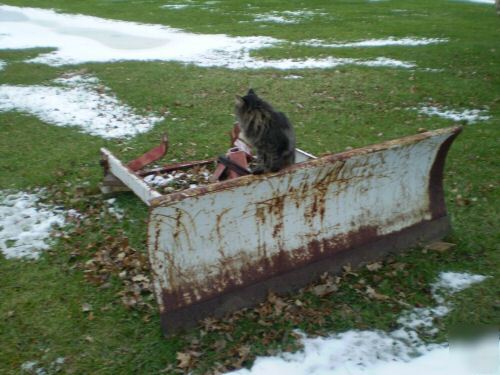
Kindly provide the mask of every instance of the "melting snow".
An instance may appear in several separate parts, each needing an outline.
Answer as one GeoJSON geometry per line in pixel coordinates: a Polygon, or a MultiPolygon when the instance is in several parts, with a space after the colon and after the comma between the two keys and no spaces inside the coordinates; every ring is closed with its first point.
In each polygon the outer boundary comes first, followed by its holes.
{"type": "Polygon", "coordinates": [[[116,204],[116,198],[112,198],[107,200],[106,199],[107,206],[107,210],[109,214],[113,215],[116,219],[121,220],[124,218],[125,214],[123,209],[116,204]]]}
{"type": "Polygon", "coordinates": [[[62,226],[65,222],[64,215],[51,206],[39,203],[42,192],[31,194],[23,192],[11,193],[13,192],[0,191],[0,251],[4,254],[6,258],[18,258],[37,259],[42,251],[49,248],[48,240],[54,226],[62,226]]]}
{"type": "Polygon", "coordinates": [[[249,374],[320,375],[324,374],[347,375],[365,374],[376,375],[398,374],[415,375],[436,375],[449,374],[460,375],[471,374],[470,369],[464,366],[462,361],[457,361],[450,352],[447,344],[425,344],[415,329],[423,329],[430,334],[428,319],[444,316],[451,307],[445,303],[443,294],[460,291],[475,283],[483,281],[486,277],[464,273],[445,272],[440,274],[438,281],[432,285],[433,296],[440,305],[427,311],[424,315],[426,324],[420,324],[421,312],[411,316],[417,309],[411,310],[398,321],[403,328],[387,333],[380,331],[361,331],[353,330],[323,338],[302,338],[304,349],[296,353],[287,353],[273,357],[258,357],[250,370],[244,369],[231,373],[240,375],[249,374]]]}
{"type": "Polygon", "coordinates": [[[445,107],[442,108],[434,106],[424,106],[420,108],[415,108],[422,114],[430,116],[437,116],[455,121],[464,121],[471,124],[480,121],[485,121],[491,118],[485,110],[472,109],[458,110],[448,109],[445,107]]]}
{"type": "Polygon", "coordinates": [[[186,8],[190,6],[189,4],[169,4],[161,6],[161,8],[172,9],[179,10],[177,9],[182,9],[186,8]]]}
{"type": "Polygon", "coordinates": [[[42,375],[53,374],[61,372],[62,366],[65,362],[65,357],[58,357],[53,361],[49,364],[49,368],[48,372],[44,367],[42,367],[38,361],[27,361],[22,364],[20,368],[22,372],[34,375],[42,375]]]}
{"type": "Polygon", "coordinates": [[[52,86],[44,86],[40,85],[26,86],[0,85],[0,111],[18,111],[28,113],[38,117],[43,121],[58,126],[76,126],[86,133],[108,138],[126,137],[149,131],[156,124],[164,118],[152,115],[143,116],[135,114],[133,109],[120,101],[103,86],[99,84],[97,77],[76,75],[71,77],[55,79],[52,86]]]}
{"type": "Polygon", "coordinates": [[[476,3],[487,4],[493,4],[491,5],[495,4],[495,0],[464,0],[464,1],[476,3]]]}
{"type": "Polygon", "coordinates": [[[6,65],[6,63],[4,61],[0,60],[0,71],[4,69],[6,65]]]}
{"type": "MultiPolygon", "coordinates": [[[[124,60],[136,60],[145,61],[154,60],[173,61],[205,67],[224,67],[232,69],[258,69],[267,68],[286,69],[329,68],[349,64],[374,66],[405,67],[414,65],[405,62],[381,58],[367,61],[346,58],[296,59],[261,60],[250,56],[250,52],[264,48],[279,45],[286,42],[274,38],[261,36],[245,37],[235,37],[219,34],[195,34],[161,25],[138,23],[105,19],[82,15],[61,14],[51,10],[5,6],[0,6],[0,49],[17,49],[43,47],[55,48],[55,51],[44,53],[28,61],[56,66],[92,62],[106,62],[124,60]]],[[[307,11],[289,11],[280,13],[287,17],[300,17],[311,16],[307,11]]]]}
{"type": "Polygon", "coordinates": [[[266,14],[257,14],[254,18],[254,22],[268,22],[273,23],[294,24],[299,23],[304,20],[312,17],[318,15],[326,15],[326,13],[317,13],[313,11],[305,10],[300,10],[296,11],[273,11],[266,14]]]}
{"type": "Polygon", "coordinates": [[[388,37],[390,38],[378,39],[371,39],[354,42],[334,43],[328,43],[322,40],[316,39],[311,39],[300,42],[298,44],[316,47],[338,48],[351,47],[371,47],[394,46],[416,46],[433,44],[444,43],[448,41],[446,38],[416,38],[408,37],[402,38],[388,37]]]}

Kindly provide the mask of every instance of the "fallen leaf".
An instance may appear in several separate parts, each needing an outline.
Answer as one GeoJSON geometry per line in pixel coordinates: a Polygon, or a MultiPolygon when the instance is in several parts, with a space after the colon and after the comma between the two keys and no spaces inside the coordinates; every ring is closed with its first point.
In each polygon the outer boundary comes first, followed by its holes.
{"type": "Polygon", "coordinates": [[[349,275],[358,276],[358,274],[354,272],[352,272],[352,268],[350,264],[348,264],[342,267],[344,271],[345,275],[349,275]]]}
{"type": "Polygon", "coordinates": [[[177,366],[180,368],[184,369],[190,367],[192,359],[192,357],[190,353],[177,352],[176,357],[179,362],[177,366]]]}
{"type": "Polygon", "coordinates": [[[281,315],[281,314],[283,310],[287,305],[287,303],[283,301],[283,299],[275,295],[274,293],[270,292],[268,296],[268,302],[272,304],[274,308],[274,314],[277,315],[281,315]]]}
{"type": "Polygon", "coordinates": [[[440,252],[444,252],[456,246],[456,244],[446,242],[438,241],[430,244],[425,247],[426,249],[435,251],[440,252]]]}
{"type": "Polygon", "coordinates": [[[316,286],[311,289],[311,292],[317,296],[322,297],[332,293],[338,290],[338,286],[334,284],[321,284],[316,286]]]}
{"type": "Polygon", "coordinates": [[[226,340],[222,339],[221,340],[217,340],[212,346],[216,351],[220,351],[224,349],[225,348],[227,344],[226,340]]]}
{"type": "Polygon", "coordinates": [[[370,271],[376,271],[382,268],[382,263],[380,262],[376,262],[368,264],[367,263],[366,268],[370,271]]]}
{"type": "Polygon", "coordinates": [[[378,300],[385,300],[390,299],[390,297],[386,295],[381,294],[375,291],[371,286],[367,286],[366,289],[366,294],[371,298],[378,300]]]}

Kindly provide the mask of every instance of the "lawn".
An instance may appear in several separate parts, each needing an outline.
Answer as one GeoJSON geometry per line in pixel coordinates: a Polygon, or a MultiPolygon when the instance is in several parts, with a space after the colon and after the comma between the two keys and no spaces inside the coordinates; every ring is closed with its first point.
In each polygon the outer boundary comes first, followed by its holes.
{"type": "Polygon", "coordinates": [[[77,72],[97,77],[119,100],[142,114],[165,114],[165,118],[149,131],[122,140],[86,134],[75,127],[57,127],[29,114],[12,111],[0,112],[0,190],[29,192],[45,186],[47,203],[81,211],[87,218],[71,225],[36,262],[0,257],[0,373],[17,374],[26,362],[35,361],[50,373],[147,374],[181,372],[208,373],[251,366],[254,356],[297,350],[296,328],[314,336],[354,329],[393,329],[403,304],[367,298],[360,285],[375,285],[378,292],[411,306],[425,306],[432,303],[429,285],[441,271],[464,271],[492,277],[453,297],[454,308],[448,316],[434,322],[440,333],[428,341],[445,342],[449,330],[464,323],[498,327],[500,323],[499,254],[499,184],[498,151],[500,116],[500,19],[490,5],[440,0],[401,1],[254,1],[186,2],[189,6],[177,10],[160,6],[185,2],[105,0],[4,0],[2,4],[45,8],[118,20],[165,25],[197,33],[272,37],[288,42],[250,52],[254,59],[292,59],[336,57],[369,60],[382,56],[415,64],[413,68],[344,65],[322,69],[231,69],[165,61],[127,61],[56,66],[25,62],[51,50],[47,48],[0,50],[0,60],[6,64],[0,72],[0,85],[46,85],[65,74],[77,72]],[[343,274],[337,292],[321,297],[307,291],[284,297],[286,303],[301,303],[295,322],[266,309],[272,303],[234,315],[223,322],[207,321],[199,328],[164,339],[154,301],[146,294],[143,304],[127,308],[121,300],[124,282],[115,271],[104,285],[90,282],[85,264],[98,251],[119,246],[145,254],[147,208],[132,194],[118,194],[116,204],[125,214],[123,221],[110,214],[97,186],[100,180],[99,147],[107,147],[123,160],[130,160],[157,144],[165,129],[171,140],[167,161],[204,159],[226,151],[228,130],[232,127],[233,95],[244,93],[250,86],[289,116],[296,128],[298,147],[318,156],[455,124],[454,120],[420,114],[416,108],[428,106],[459,110],[480,109],[490,118],[473,123],[459,121],[465,128],[451,148],[446,164],[445,190],[453,231],[446,240],[456,245],[445,253],[417,248],[387,259],[379,270],[343,274]],[[293,43],[311,39],[342,42],[391,37],[442,38],[446,42],[417,46],[391,46],[348,48],[315,47],[293,43]],[[253,15],[306,9],[316,12],[293,23],[256,22],[253,15]],[[127,237],[130,245],[121,243],[127,237]]]}

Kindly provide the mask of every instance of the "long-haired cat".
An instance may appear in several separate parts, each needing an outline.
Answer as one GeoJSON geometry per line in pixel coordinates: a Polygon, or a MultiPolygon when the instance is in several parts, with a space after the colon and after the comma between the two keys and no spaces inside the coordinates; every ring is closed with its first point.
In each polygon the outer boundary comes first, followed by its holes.
{"type": "Polygon", "coordinates": [[[239,125],[244,137],[256,150],[258,165],[252,172],[256,174],[266,172],[275,172],[295,162],[295,134],[292,125],[286,116],[281,112],[276,111],[271,105],[257,96],[253,89],[250,89],[244,97],[236,96],[235,112],[239,125]]]}

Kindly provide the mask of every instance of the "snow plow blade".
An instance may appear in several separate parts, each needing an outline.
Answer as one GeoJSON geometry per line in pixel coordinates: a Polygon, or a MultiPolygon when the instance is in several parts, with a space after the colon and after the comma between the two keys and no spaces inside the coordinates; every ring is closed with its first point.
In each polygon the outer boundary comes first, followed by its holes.
{"type": "Polygon", "coordinates": [[[296,290],[317,279],[325,272],[339,272],[346,263],[355,266],[380,259],[388,253],[441,239],[449,232],[450,226],[446,211],[442,184],[444,163],[449,147],[462,128],[454,127],[414,135],[336,154],[306,160],[278,172],[258,176],[250,175],[151,198],[149,202],[148,248],[155,290],[164,333],[169,334],[190,326],[208,316],[220,317],[229,312],[264,301],[269,291],[279,294],[296,290]]]}

